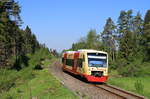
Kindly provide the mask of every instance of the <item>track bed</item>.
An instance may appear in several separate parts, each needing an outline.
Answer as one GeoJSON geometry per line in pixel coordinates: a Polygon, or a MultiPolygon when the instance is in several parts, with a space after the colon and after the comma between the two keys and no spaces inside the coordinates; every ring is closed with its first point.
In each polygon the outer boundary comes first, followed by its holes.
{"type": "MultiPolygon", "coordinates": [[[[113,93],[108,91],[109,90],[105,90],[105,88],[99,88],[100,86],[102,87],[103,85],[103,87],[106,85],[100,84],[96,85],[96,86],[90,83],[87,83],[83,81],[79,78],[69,74],[70,73],[63,72],[62,69],[61,65],[59,61],[57,61],[52,65],[54,66],[50,66],[50,72],[66,87],[72,91],[82,99],[86,98],[87,99],[122,99],[126,98],[120,95],[117,95],[113,93]]],[[[141,98],[134,98],[137,99],[143,99],[141,98]]],[[[131,99],[130,97],[129,99],[131,99]]]]}

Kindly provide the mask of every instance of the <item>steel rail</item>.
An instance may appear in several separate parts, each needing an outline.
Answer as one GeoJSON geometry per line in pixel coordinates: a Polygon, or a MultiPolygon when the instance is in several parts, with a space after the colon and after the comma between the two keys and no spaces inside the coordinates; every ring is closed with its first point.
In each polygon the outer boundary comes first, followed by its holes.
{"type": "Polygon", "coordinates": [[[137,99],[147,99],[143,96],[141,96],[131,92],[124,90],[120,88],[118,88],[114,86],[106,84],[100,85],[96,85],[98,84],[94,85],[95,86],[98,88],[100,88],[109,92],[124,99],[128,99],[128,97],[126,96],[135,97],[137,99]],[[126,94],[124,95],[122,95],[118,93],[126,94]],[[119,92],[114,92],[117,91],[119,92]]]}

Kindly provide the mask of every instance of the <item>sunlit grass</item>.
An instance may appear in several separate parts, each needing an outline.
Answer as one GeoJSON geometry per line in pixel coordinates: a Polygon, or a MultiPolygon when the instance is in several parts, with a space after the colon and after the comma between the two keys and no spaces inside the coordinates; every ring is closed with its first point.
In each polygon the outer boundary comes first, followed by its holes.
{"type": "Polygon", "coordinates": [[[122,76],[119,77],[117,73],[115,72],[117,71],[112,71],[114,72],[111,72],[109,79],[107,83],[117,86],[126,90],[132,91],[132,92],[140,94],[150,98],[150,89],[149,91],[150,87],[150,77],[120,77],[122,76]],[[140,81],[142,86],[143,86],[143,91],[144,92],[140,93],[138,91],[137,89],[136,91],[135,84],[137,81],[140,81]]]}
{"type": "Polygon", "coordinates": [[[0,88],[1,90],[0,95],[0,99],[33,99],[31,98],[40,99],[68,99],[75,99],[79,98],[75,96],[71,91],[66,88],[58,81],[51,74],[48,69],[50,68],[48,68],[55,60],[56,62],[56,58],[49,53],[43,49],[42,49],[38,51],[33,55],[29,54],[28,57],[30,58],[29,62],[29,66],[28,66],[24,68],[19,71],[13,70],[4,69],[0,70],[0,88]],[[43,69],[39,70],[33,68],[39,63],[43,63],[42,64],[43,69]],[[42,58],[42,62],[41,60],[42,58]]]}
{"type": "MultiPolygon", "coordinates": [[[[1,94],[1,98],[4,99],[8,98],[13,99],[29,99],[34,97],[40,99],[64,99],[62,98],[67,99],[67,98],[70,99],[77,99],[77,98],[72,92],[65,88],[64,87],[60,82],[59,82],[49,73],[48,68],[44,68],[43,70],[34,70],[32,71],[33,75],[35,75],[36,76],[32,79],[28,81],[22,82],[16,82],[19,84],[17,85],[16,86],[11,88],[8,92],[3,92],[5,93],[1,94]]],[[[49,65],[47,60],[47,62],[45,64],[49,65]]]]}

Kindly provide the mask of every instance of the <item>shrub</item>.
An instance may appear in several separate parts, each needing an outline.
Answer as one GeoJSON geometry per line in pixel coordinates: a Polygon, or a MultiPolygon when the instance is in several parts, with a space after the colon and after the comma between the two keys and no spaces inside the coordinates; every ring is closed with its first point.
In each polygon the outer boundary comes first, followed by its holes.
{"type": "Polygon", "coordinates": [[[120,75],[127,77],[136,77],[143,76],[147,74],[147,75],[150,74],[150,73],[146,71],[149,71],[150,68],[148,63],[143,63],[143,60],[139,58],[135,58],[137,59],[134,59],[131,61],[123,59],[120,59],[118,63],[118,67],[117,70],[120,75]]]}
{"type": "Polygon", "coordinates": [[[33,68],[37,70],[42,70],[43,69],[43,65],[40,63],[38,64],[33,68]]]}
{"type": "MultiPolygon", "coordinates": [[[[46,59],[51,59],[52,57],[52,56],[47,49],[41,48],[38,50],[33,54],[28,54],[27,56],[23,56],[20,58],[18,59],[21,59],[17,61],[20,61],[16,64],[20,67],[18,72],[16,69],[0,69],[0,95],[3,92],[7,91],[12,87],[16,85],[21,84],[25,82],[34,78],[35,76],[33,72],[34,72],[33,68],[37,68],[39,69],[43,68],[42,65],[42,61],[46,59]]],[[[13,64],[15,60],[15,57],[14,56],[11,60],[13,64]]]]}

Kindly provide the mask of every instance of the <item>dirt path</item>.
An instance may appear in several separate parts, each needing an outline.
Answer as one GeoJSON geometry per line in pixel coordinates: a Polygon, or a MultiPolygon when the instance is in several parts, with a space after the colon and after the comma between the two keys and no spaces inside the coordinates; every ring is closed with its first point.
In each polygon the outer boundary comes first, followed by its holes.
{"type": "Polygon", "coordinates": [[[76,94],[82,99],[120,99],[120,97],[116,97],[116,96],[104,90],[102,90],[93,86],[94,85],[85,82],[79,79],[78,79],[71,75],[62,71],[60,62],[58,61],[57,61],[51,66],[50,67],[50,71],[64,86],[71,90],[76,94]]]}

